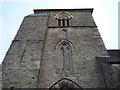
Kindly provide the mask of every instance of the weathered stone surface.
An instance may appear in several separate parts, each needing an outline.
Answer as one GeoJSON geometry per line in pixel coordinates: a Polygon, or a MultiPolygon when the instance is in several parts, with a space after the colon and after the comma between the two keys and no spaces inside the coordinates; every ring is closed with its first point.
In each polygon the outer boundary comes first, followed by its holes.
{"type": "Polygon", "coordinates": [[[33,16],[28,15],[30,16],[26,16],[23,21],[17,34],[15,38],[15,40],[44,40],[44,36],[47,28],[47,24],[48,16],[47,15],[45,16],[41,15],[37,16],[33,15],[33,16]]]}
{"type": "Polygon", "coordinates": [[[105,52],[105,48],[100,36],[96,27],[91,28],[87,27],[79,27],[73,28],[75,27],[71,27],[67,28],[49,28],[48,31],[45,47],[45,49],[43,59],[44,60],[42,63],[43,67],[41,71],[41,81],[39,81],[44,83],[40,83],[40,87],[49,87],[54,83],[49,84],[50,82],[54,82],[61,79],[65,77],[70,78],[76,78],[75,82],[80,83],[80,86],[84,88],[91,88],[104,87],[104,84],[102,80],[103,79],[101,74],[102,73],[97,71],[97,66],[95,57],[97,56],[106,55],[104,56],[108,55],[106,51],[105,52]],[[71,42],[72,42],[73,47],[74,47],[72,51],[73,55],[72,62],[73,67],[72,65],[73,71],[61,71],[60,64],[60,59],[59,48],[56,48],[56,44],[61,40],[61,36],[60,36],[63,29],[66,29],[67,31],[67,39],[71,42]],[[99,36],[100,37],[95,38],[95,36],[99,36]],[[87,83],[87,87],[86,85],[87,83]],[[43,74],[44,73],[46,74],[43,74]],[[56,77],[58,78],[55,78],[56,77]],[[90,83],[91,82],[93,83],[90,83]]]}
{"type": "Polygon", "coordinates": [[[3,80],[3,87],[6,88],[14,87],[17,88],[49,88],[55,84],[55,83],[64,78],[66,78],[73,82],[79,84],[77,85],[83,88],[102,88],[111,87],[115,87],[118,85],[113,85],[114,83],[110,81],[112,85],[109,84],[109,79],[114,80],[114,82],[117,82],[117,78],[114,76],[118,75],[116,70],[113,70],[112,66],[103,63],[101,66],[98,62],[96,58],[98,56],[109,56],[107,52],[101,37],[94,21],[92,17],[92,9],[80,9],[76,10],[73,9],[69,10],[34,10],[35,14],[26,16],[23,21],[17,34],[10,47],[2,64],[3,80]],[[114,72],[115,74],[108,77],[109,73],[107,73],[107,69],[112,70],[111,73],[114,72]],[[58,16],[63,15],[64,18],[60,19],[62,21],[56,20],[56,15],[58,16]],[[72,18],[69,20],[65,19],[71,15],[72,18]],[[105,67],[105,72],[100,68],[103,67],[103,70],[105,67]],[[107,83],[104,82],[105,78],[107,83]],[[113,79],[111,79],[111,76],[113,76],[113,79]]]}
{"type": "Polygon", "coordinates": [[[3,87],[7,87],[7,88],[11,87],[15,87],[17,88],[21,87],[28,88],[26,87],[32,88],[36,87],[36,83],[38,80],[38,75],[40,67],[40,64],[42,56],[43,44],[45,36],[45,35],[47,28],[46,23],[47,25],[47,16],[44,16],[44,17],[40,15],[36,17],[36,16],[32,15],[34,16],[29,15],[31,16],[26,16],[23,21],[17,34],[10,47],[2,64],[3,70],[3,87]],[[14,79],[13,77],[14,75],[14,79]]]}
{"type": "Polygon", "coordinates": [[[119,73],[120,68],[113,66],[115,65],[109,64],[108,65],[107,59],[108,61],[110,57],[106,57],[105,59],[99,58],[97,59],[98,65],[98,66],[100,69],[102,73],[104,80],[104,82],[107,88],[114,88],[118,87],[116,88],[120,87],[119,84],[120,86],[119,79],[120,71],[119,73]]]}

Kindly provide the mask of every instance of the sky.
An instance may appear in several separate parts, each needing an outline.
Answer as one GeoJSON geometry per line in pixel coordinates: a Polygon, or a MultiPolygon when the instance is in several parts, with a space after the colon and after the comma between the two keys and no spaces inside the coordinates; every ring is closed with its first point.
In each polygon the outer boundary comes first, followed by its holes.
{"type": "Polygon", "coordinates": [[[14,38],[25,16],[30,15],[28,14],[33,14],[33,9],[66,9],[83,8],[94,8],[93,13],[92,15],[97,25],[102,38],[107,49],[120,49],[120,47],[118,47],[118,3],[120,0],[0,0],[0,63],[2,62],[4,58],[6,53],[10,46],[12,41],[14,38]]]}

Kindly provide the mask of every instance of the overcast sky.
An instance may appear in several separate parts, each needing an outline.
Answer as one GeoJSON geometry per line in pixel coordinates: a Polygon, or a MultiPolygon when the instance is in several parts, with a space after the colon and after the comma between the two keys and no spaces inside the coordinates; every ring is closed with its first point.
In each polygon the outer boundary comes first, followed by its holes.
{"type": "Polygon", "coordinates": [[[33,14],[33,9],[60,9],[81,8],[94,8],[93,14],[92,14],[95,21],[98,27],[98,29],[101,35],[107,49],[118,49],[118,1],[120,0],[1,0],[0,3],[0,63],[1,63],[7,51],[19,28],[24,17],[30,14],[33,14]]]}

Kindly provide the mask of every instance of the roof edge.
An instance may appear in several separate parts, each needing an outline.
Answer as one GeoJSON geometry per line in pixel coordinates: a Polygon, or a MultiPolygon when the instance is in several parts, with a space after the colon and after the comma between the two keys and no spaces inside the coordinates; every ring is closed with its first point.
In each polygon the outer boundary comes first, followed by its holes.
{"type": "Polygon", "coordinates": [[[82,11],[80,10],[89,11],[87,10],[91,11],[91,15],[94,9],[92,8],[77,8],[75,9],[36,9],[32,10],[35,12],[33,13],[38,13],[40,11],[64,11],[62,10],[71,11],[75,10],[78,11],[82,11]]]}

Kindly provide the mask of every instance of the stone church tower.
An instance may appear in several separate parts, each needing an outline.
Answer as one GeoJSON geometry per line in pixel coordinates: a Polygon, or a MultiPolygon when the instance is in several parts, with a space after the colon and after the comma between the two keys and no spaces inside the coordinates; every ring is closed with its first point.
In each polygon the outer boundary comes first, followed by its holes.
{"type": "Polygon", "coordinates": [[[101,37],[99,33],[96,25],[93,19],[92,14],[93,10],[94,9],[91,8],[87,9],[38,9],[34,10],[34,14],[26,16],[23,21],[16,36],[15,37],[10,47],[2,64],[3,80],[3,88],[8,88],[12,87],[17,88],[50,88],[48,89],[57,88],[79,88],[80,90],[84,88],[105,88],[106,86],[105,77],[104,77],[101,69],[96,57],[103,56],[109,57],[107,56],[109,56],[107,52],[101,37]]]}

